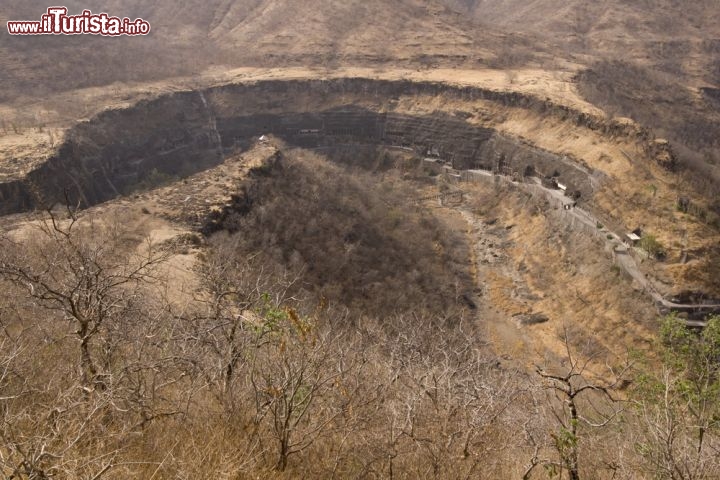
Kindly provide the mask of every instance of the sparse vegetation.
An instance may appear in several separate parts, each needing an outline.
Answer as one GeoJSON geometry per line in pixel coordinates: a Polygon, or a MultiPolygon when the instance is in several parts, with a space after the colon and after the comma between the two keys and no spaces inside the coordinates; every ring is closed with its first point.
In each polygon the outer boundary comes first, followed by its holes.
{"type": "Polygon", "coordinates": [[[650,234],[643,234],[643,235],[638,243],[638,246],[650,255],[656,258],[664,256],[666,251],[662,244],[656,239],[656,237],[650,234]]]}
{"type": "Polygon", "coordinates": [[[607,109],[617,111],[620,115],[631,118],[656,130],[658,134],[672,141],[679,159],[688,170],[687,175],[694,188],[708,196],[717,195],[718,173],[713,166],[718,164],[715,140],[718,135],[716,110],[705,105],[700,105],[694,99],[690,90],[677,79],[653,69],[624,61],[601,61],[579,76],[579,85],[586,98],[607,109]]]}
{"type": "Polygon", "coordinates": [[[177,176],[160,171],[156,168],[154,168],[141,178],[137,183],[126,189],[125,194],[130,194],[134,192],[143,191],[162,186],[167,185],[180,179],[177,176]]]}
{"type": "Polygon", "coordinates": [[[720,227],[720,215],[705,208],[693,202],[689,199],[685,197],[680,197],[676,205],[678,211],[692,215],[700,221],[715,228],[720,227]]]}
{"type": "MultiPolygon", "coordinates": [[[[245,186],[252,205],[234,224],[236,233],[216,232],[207,244],[186,240],[204,251],[192,297],[169,297],[163,269],[171,257],[161,249],[86,216],[44,217],[32,231],[2,236],[0,279],[7,293],[0,308],[1,473],[22,478],[101,476],[106,478],[228,476],[279,476],[328,478],[368,475],[455,478],[479,475],[524,478],[636,478],[640,470],[650,478],[667,476],[667,454],[697,474],[694,478],[711,478],[720,466],[712,453],[720,437],[713,412],[720,407],[713,381],[715,319],[700,339],[674,321],[662,330],[668,365],[681,402],[666,405],[651,378],[666,379],[649,366],[639,375],[626,364],[612,367],[610,376],[594,373],[611,357],[580,330],[564,330],[564,368],[553,362],[538,368],[536,376],[503,363],[488,349],[467,310],[423,304],[416,298],[395,296],[398,308],[373,311],[368,300],[356,301],[358,287],[348,282],[342,294],[327,297],[328,289],[295,288],[314,278],[286,270],[273,256],[246,254],[249,219],[259,222],[258,213],[281,215],[263,190],[279,187],[301,207],[275,219],[292,231],[292,217],[302,211],[316,217],[312,204],[324,198],[314,181],[326,174],[338,179],[344,200],[332,204],[339,211],[365,203],[365,228],[384,220],[365,193],[376,191],[360,176],[351,176],[315,157],[303,157],[301,162],[285,159],[245,186]],[[677,430],[659,422],[668,413],[685,426],[668,452],[662,436],[677,430]],[[624,411],[618,401],[633,374],[639,383],[632,396],[636,409],[624,411]],[[281,176],[289,171],[297,181],[294,188],[281,176]],[[309,194],[302,203],[297,188],[309,194]]],[[[412,216],[398,221],[404,238],[434,224],[412,216]]],[[[314,246],[329,254],[336,248],[316,234],[314,246]]],[[[380,257],[395,248],[389,240],[373,244],[380,257]]],[[[425,274],[435,274],[430,264],[413,266],[425,274]]],[[[239,198],[220,226],[243,204],[239,198]]],[[[395,270],[413,268],[401,262],[395,270]]]]}
{"type": "MultiPolygon", "coordinates": [[[[710,480],[720,478],[720,316],[705,313],[720,310],[720,200],[720,11],[715,0],[532,0],[392,0],[190,0],[122,1],[66,0],[72,15],[86,8],[150,21],[153,34],[143,37],[3,35],[0,50],[0,479],[337,479],[710,480]],[[657,309],[680,312],[657,319],[657,309]]],[[[45,12],[32,2],[3,2],[0,15],[5,20],[38,19],[45,12]]]]}
{"type": "Polygon", "coordinates": [[[207,226],[207,231],[219,229],[231,232],[231,237],[217,236],[211,241],[222,242],[226,239],[235,243],[238,257],[258,256],[269,269],[290,269],[301,277],[296,289],[306,288],[319,295],[364,314],[383,314],[417,309],[443,313],[452,306],[458,306],[471,289],[472,281],[463,264],[467,249],[462,238],[443,228],[439,222],[425,211],[414,206],[414,192],[395,179],[382,182],[362,171],[348,171],[309,153],[284,155],[256,170],[232,204],[207,226]]]}

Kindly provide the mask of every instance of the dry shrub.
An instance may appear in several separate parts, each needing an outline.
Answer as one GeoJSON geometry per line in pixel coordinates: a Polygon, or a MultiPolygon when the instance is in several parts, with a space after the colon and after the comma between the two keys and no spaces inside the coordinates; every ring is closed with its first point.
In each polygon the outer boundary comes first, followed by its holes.
{"type": "Polygon", "coordinates": [[[264,264],[278,266],[302,273],[302,285],[312,293],[364,313],[373,315],[412,310],[444,311],[459,304],[472,286],[465,264],[466,250],[462,237],[448,230],[423,208],[413,202],[415,194],[399,181],[382,180],[361,171],[349,171],[334,165],[313,154],[297,152],[280,158],[256,171],[232,205],[221,214],[212,227],[230,231],[237,242],[239,256],[259,255],[264,264]]]}

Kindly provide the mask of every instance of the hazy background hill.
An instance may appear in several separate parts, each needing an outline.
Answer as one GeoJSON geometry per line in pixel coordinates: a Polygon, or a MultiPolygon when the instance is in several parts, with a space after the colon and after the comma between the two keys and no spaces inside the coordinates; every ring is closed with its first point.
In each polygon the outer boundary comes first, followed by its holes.
{"type": "MultiPolygon", "coordinates": [[[[324,66],[328,60],[356,63],[363,60],[382,61],[449,61],[467,66],[505,61],[515,53],[512,63],[523,63],[517,53],[522,52],[524,63],[548,62],[551,57],[587,64],[600,59],[622,59],[676,75],[687,75],[699,80],[716,83],[720,80],[720,9],[715,1],[640,0],[632,2],[614,1],[607,2],[544,0],[436,0],[358,1],[314,0],[302,2],[279,0],[142,1],[138,0],[80,1],[72,0],[65,3],[73,14],[85,8],[133,18],[142,16],[153,24],[151,40],[64,38],[63,43],[51,38],[10,38],[3,27],[1,48],[6,69],[20,77],[20,62],[7,62],[23,54],[50,71],[66,62],[82,66],[82,59],[92,59],[91,48],[106,53],[113,62],[137,51],[147,56],[133,56],[136,69],[142,70],[145,63],[153,64],[157,75],[171,73],[175,70],[200,68],[211,63],[241,64],[270,62],[275,58],[324,66]],[[178,66],[192,59],[193,66],[178,66]]],[[[27,2],[4,2],[0,7],[0,20],[21,19],[38,19],[47,7],[45,3],[35,0],[27,2]]],[[[122,68],[110,66],[104,70],[123,76],[122,68]]]]}
{"type": "Polygon", "coordinates": [[[444,0],[448,6],[463,12],[480,24],[534,36],[556,55],[578,64],[584,72],[577,78],[581,91],[587,99],[614,115],[626,116],[655,129],[657,133],[674,141],[683,160],[696,166],[718,163],[717,140],[720,130],[716,89],[720,83],[720,5],[714,0],[653,0],[592,2],[585,0],[444,0]]]}
{"type": "MultiPolygon", "coordinates": [[[[5,86],[5,97],[16,89],[26,94],[34,90],[56,90],[130,80],[141,80],[197,72],[211,65],[336,66],[340,64],[406,65],[461,64],[477,65],[492,58],[504,45],[503,36],[486,27],[480,28],[459,13],[446,8],[438,2],[403,0],[388,2],[378,0],[360,1],[315,0],[304,2],[269,0],[212,0],[201,2],[196,0],[147,2],[135,0],[95,1],[73,1],[66,3],[71,13],[78,13],[84,8],[132,18],[141,17],[151,22],[152,30],[150,38],[93,38],[86,36],[58,38],[48,37],[10,37],[4,27],[0,39],[0,63],[4,67],[0,78],[5,86]]],[[[37,20],[47,7],[43,2],[30,2],[0,5],[0,21],[23,19],[37,20]]]]}

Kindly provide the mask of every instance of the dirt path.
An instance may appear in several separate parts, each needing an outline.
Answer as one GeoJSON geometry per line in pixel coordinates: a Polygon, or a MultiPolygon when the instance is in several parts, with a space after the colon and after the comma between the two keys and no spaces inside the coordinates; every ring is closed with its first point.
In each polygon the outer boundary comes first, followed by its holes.
{"type": "MultiPolygon", "coordinates": [[[[528,183],[512,182],[518,187],[529,191],[534,194],[542,195],[562,208],[567,221],[575,228],[582,226],[586,231],[591,232],[600,237],[604,243],[605,248],[610,248],[615,252],[616,264],[635,280],[658,307],[662,314],[671,312],[686,313],[692,317],[686,320],[688,326],[701,327],[706,324],[701,318],[708,314],[720,313],[720,303],[710,302],[698,304],[683,304],[671,302],[664,297],[652,281],[642,272],[637,263],[630,253],[629,248],[624,245],[621,235],[608,229],[604,225],[601,229],[602,221],[590,212],[580,207],[576,206],[573,200],[565,196],[562,191],[546,188],[538,183],[528,183]]],[[[494,181],[495,176],[492,172],[480,170],[467,170],[474,180],[494,181]]],[[[505,181],[510,181],[504,177],[505,181]]]]}

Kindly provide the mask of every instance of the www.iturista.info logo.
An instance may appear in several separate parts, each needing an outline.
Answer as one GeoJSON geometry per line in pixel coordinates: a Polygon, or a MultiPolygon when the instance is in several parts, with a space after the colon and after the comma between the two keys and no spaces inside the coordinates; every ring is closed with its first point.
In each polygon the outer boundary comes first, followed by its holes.
{"type": "Polygon", "coordinates": [[[93,14],[90,10],[85,10],[79,15],[69,15],[66,7],[59,6],[47,8],[47,13],[43,14],[40,21],[7,21],[8,32],[12,35],[72,35],[85,34],[109,36],[134,35],[147,35],[150,31],[151,26],[148,22],[140,18],[133,20],[111,16],[106,13],[93,14]]]}

